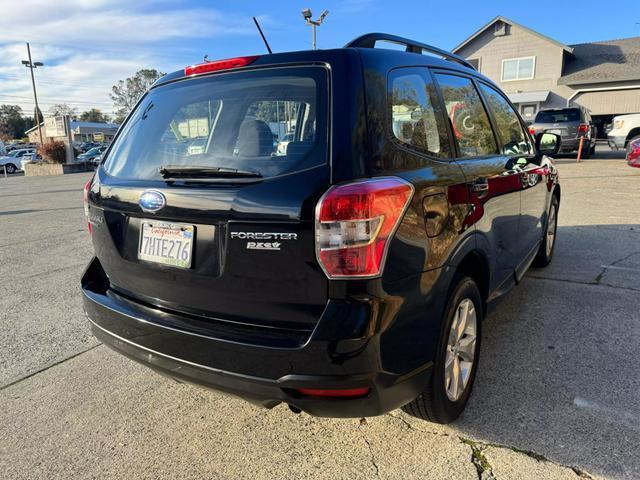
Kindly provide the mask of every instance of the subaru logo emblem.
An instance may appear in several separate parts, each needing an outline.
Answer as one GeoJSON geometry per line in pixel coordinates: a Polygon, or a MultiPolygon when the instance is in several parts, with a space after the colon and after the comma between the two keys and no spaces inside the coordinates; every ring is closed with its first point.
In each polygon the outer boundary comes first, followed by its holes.
{"type": "Polygon", "coordinates": [[[163,193],[159,191],[155,190],[145,190],[141,195],[139,200],[139,204],[141,208],[144,212],[154,213],[158,211],[163,208],[166,204],[166,199],[163,193]]]}

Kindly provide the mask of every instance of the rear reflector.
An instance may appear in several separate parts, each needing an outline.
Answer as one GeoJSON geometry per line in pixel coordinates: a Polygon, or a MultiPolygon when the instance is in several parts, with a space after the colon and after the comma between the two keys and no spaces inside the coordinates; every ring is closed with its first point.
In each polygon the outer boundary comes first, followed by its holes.
{"type": "Polygon", "coordinates": [[[371,389],[368,387],[361,387],[363,388],[343,389],[319,389],[299,388],[295,390],[301,394],[306,396],[310,396],[328,398],[359,398],[368,395],[371,389]]]}
{"type": "Polygon", "coordinates": [[[186,76],[196,75],[216,71],[225,70],[243,67],[249,65],[259,58],[259,56],[247,56],[243,57],[239,57],[221,60],[211,61],[200,64],[193,65],[185,67],[184,71],[186,76]]]}
{"type": "Polygon", "coordinates": [[[316,257],[328,278],[368,278],[378,276],[382,273],[390,241],[403,216],[413,194],[413,185],[397,177],[384,177],[331,187],[321,199],[316,208],[316,257]]]}

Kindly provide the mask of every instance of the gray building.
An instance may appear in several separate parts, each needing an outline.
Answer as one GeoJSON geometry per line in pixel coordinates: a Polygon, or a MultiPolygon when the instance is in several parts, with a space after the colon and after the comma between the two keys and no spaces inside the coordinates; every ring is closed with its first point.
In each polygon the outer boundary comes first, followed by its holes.
{"type": "MultiPolygon", "coordinates": [[[[97,133],[102,140],[100,141],[110,142],[119,128],[119,124],[92,122],[86,122],[73,120],[69,122],[72,141],[78,143],[95,141],[97,133]]],[[[28,136],[30,142],[35,143],[39,143],[39,134],[37,125],[25,132],[28,136]]],[[[45,122],[41,123],[43,138],[44,143],[51,141],[64,140],[65,136],[57,137],[46,136],[45,122]]]]}
{"type": "Polygon", "coordinates": [[[599,136],[603,135],[603,127],[614,115],[640,112],[640,37],[571,45],[564,44],[499,15],[457,46],[453,51],[471,61],[480,72],[499,84],[527,121],[532,121],[539,109],[579,105],[589,110],[599,128],[599,136]]]}

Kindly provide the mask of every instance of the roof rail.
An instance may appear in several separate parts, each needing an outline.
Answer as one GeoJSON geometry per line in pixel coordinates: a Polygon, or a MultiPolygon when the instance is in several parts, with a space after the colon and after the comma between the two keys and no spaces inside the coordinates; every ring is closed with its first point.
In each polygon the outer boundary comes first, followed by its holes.
{"type": "Polygon", "coordinates": [[[356,38],[345,45],[345,48],[353,47],[366,48],[375,48],[376,41],[385,41],[406,46],[406,52],[421,54],[424,51],[440,56],[444,59],[458,63],[464,66],[476,70],[472,64],[462,57],[452,53],[436,47],[399,36],[383,33],[368,33],[356,38]]]}

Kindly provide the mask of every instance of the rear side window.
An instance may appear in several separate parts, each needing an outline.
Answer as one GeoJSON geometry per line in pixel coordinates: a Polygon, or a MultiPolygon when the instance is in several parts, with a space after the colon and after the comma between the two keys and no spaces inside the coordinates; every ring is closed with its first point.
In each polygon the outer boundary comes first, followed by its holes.
{"type": "Polygon", "coordinates": [[[473,157],[497,154],[497,148],[492,128],[478,92],[470,79],[458,76],[442,74],[436,74],[437,81],[441,89],[447,112],[460,153],[460,157],[473,157]]]}
{"type": "Polygon", "coordinates": [[[480,88],[484,95],[495,122],[495,124],[500,142],[500,149],[502,154],[509,155],[525,155],[533,152],[532,147],[529,142],[528,138],[523,129],[520,121],[516,113],[503,96],[494,89],[480,82],[480,88]]]}
{"type": "Polygon", "coordinates": [[[319,67],[293,67],[221,74],[179,81],[151,90],[128,120],[105,161],[104,168],[108,174],[119,178],[161,180],[160,166],[198,166],[231,168],[258,172],[264,177],[273,177],[327,163],[327,110],[328,98],[326,69],[319,67]]]}
{"type": "Polygon", "coordinates": [[[580,122],[580,109],[570,108],[572,109],[562,109],[550,111],[540,111],[537,115],[535,119],[535,123],[552,123],[575,122],[580,122]]]}
{"type": "Polygon", "coordinates": [[[393,70],[389,78],[389,96],[391,125],[394,137],[400,142],[415,149],[435,157],[450,157],[449,141],[443,116],[434,86],[426,69],[412,68],[393,70]]]}

